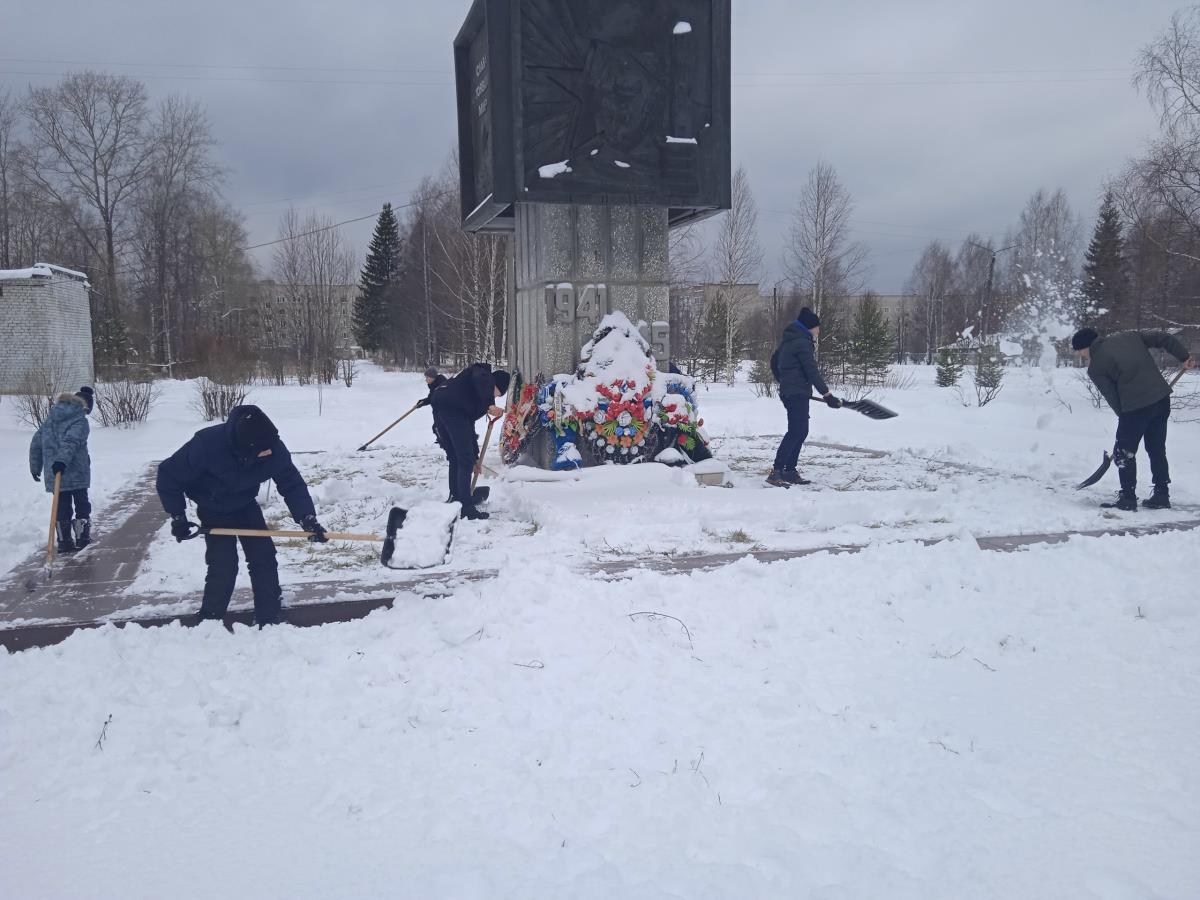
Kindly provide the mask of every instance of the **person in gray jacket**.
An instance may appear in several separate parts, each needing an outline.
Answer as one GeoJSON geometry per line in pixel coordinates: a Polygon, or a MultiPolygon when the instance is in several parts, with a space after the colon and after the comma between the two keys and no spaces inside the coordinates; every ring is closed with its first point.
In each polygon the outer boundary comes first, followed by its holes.
{"type": "Polygon", "coordinates": [[[43,481],[46,492],[53,493],[55,475],[61,475],[59,503],[56,524],[58,552],[69,553],[84,548],[90,543],[91,509],[88,493],[90,486],[91,463],[87,445],[90,431],[87,415],[92,411],[93,393],[91,387],[83,387],[78,394],[63,393],[58,396],[49,414],[32,438],[29,451],[29,468],[34,481],[43,481]]]}
{"type": "Polygon", "coordinates": [[[780,345],[771,358],[771,369],[780,386],[779,395],[787,413],[787,431],[779,446],[772,471],[766,482],[774,486],[787,488],[793,485],[803,485],[811,483],[800,477],[797,470],[798,458],[809,432],[810,401],[815,390],[832,409],[840,408],[843,402],[832,395],[821,375],[816,360],[816,343],[820,330],[820,318],[806,306],[800,312],[796,320],[785,329],[780,345]]]}
{"type": "Polygon", "coordinates": [[[1113,458],[1120,476],[1120,493],[1115,501],[1102,504],[1103,508],[1136,511],[1138,507],[1136,457],[1139,445],[1144,441],[1150,460],[1154,487],[1152,495],[1142,506],[1149,509],[1170,509],[1169,470],[1166,449],[1171,390],[1150,352],[1151,348],[1163,349],[1189,369],[1195,368],[1195,362],[1186,346],[1174,336],[1160,331],[1126,331],[1100,337],[1094,329],[1084,328],[1073,335],[1072,346],[1088,364],[1088,375],[1119,419],[1113,458]]]}

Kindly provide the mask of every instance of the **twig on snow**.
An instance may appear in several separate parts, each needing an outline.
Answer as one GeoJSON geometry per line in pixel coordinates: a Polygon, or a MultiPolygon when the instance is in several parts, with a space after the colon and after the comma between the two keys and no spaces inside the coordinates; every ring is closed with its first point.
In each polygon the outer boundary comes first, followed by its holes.
{"type": "Polygon", "coordinates": [[[112,714],[110,713],[103,724],[100,735],[95,745],[96,749],[103,750],[103,743],[107,736],[107,729],[113,718],[112,714]]]}
{"type": "Polygon", "coordinates": [[[529,669],[540,670],[545,668],[545,664],[539,660],[535,660],[527,664],[517,663],[512,664],[515,666],[529,669]]]}
{"type": "Polygon", "coordinates": [[[948,746],[940,740],[929,741],[929,745],[937,746],[949,753],[956,755],[961,755],[958,751],[948,746]]]}
{"type": "Polygon", "coordinates": [[[974,661],[978,663],[986,669],[992,672],[996,672],[997,670],[981,660],[977,658],[974,658],[974,661]]]}
{"type": "Polygon", "coordinates": [[[694,652],[694,644],[691,632],[683,621],[674,616],[658,612],[644,611],[627,615],[632,621],[641,616],[647,616],[653,618],[661,618],[670,619],[678,623],[689,641],[690,649],[694,652]]]}
{"type": "Polygon", "coordinates": [[[640,774],[635,770],[629,767],[628,771],[632,773],[637,780],[637,782],[629,785],[630,788],[637,788],[642,784],[642,780],[640,774]]]}
{"type": "Polygon", "coordinates": [[[951,654],[944,654],[937,651],[936,650],[932,652],[931,657],[937,659],[949,660],[956,658],[965,651],[965,644],[963,647],[951,654]]]}

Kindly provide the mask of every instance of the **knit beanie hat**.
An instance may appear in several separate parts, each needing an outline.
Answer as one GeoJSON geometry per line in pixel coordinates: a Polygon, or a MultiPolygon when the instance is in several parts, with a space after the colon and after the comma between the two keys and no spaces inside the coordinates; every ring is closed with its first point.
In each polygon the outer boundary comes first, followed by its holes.
{"type": "Polygon", "coordinates": [[[801,325],[810,330],[820,326],[820,319],[809,307],[803,307],[797,318],[801,325]]]}
{"type": "Polygon", "coordinates": [[[507,394],[511,381],[511,377],[508,372],[501,370],[497,370],[492,373],[495,386],[503,396],[507,394]]]}
{"type": "Polygon", "coordinates": [[[278,431],[269,418],[256,406],[242,406],[234,426],[234,445],[244,456],[256,456],[264,450],[269,449],[278,437],[278,431]]]}
{"type": "Polygon", "coordinates": [[[425,371],[424,376],[427,379],[433,379],[438,376],[438,372],[437,368],[431,366],[425,371]]]}
{"type": "Polygon", "coordinates": [[[1091,328],[1083,328],[1076,333],[1072,339],[1072,347],[1074,351],[1079,351],[1091,347],[1094,342],[1098,339],[1098,334],[1096,330],[1091,328]]]}
{"type": "Polygon", "coordinates": [[[93,411],[94,405],[94,388],[85,385],[78,390],[77,395],[85,401],[87,410],[89,414],[93,411]]]}

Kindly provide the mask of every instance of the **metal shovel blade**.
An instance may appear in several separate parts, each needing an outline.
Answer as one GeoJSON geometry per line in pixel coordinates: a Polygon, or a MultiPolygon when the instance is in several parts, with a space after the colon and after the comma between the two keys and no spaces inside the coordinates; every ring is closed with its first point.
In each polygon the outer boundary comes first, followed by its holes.
{"type": "Polygon", "coordinates": [[[874,420],[885,420],[898,417],[897,413],[873,401],[865,400],[843,402],[843,406],[874,420]]]}
{"type": "Polygon", "coordinates": [[[1085,489],[1099,482],[1104,476],[1112,465],[1113,459],[1112,455],[1105,451],[1103,461],[1099,468],[1090,476],[1078,485],[1076,489],[1081,490],[1085,489]]]}

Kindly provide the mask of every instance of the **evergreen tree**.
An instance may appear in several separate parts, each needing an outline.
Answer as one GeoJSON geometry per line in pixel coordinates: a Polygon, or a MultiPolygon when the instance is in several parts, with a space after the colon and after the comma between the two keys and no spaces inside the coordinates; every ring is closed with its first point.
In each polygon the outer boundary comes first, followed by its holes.
{"type": "Polygon", "coordinates": [[[863,385],[882,384],[886,378],[893,357],[893,341],[890,327],[874,295],[869,293],[863,297],[856,310],[850,332],[849,359],[857,381],[863,385]]]}
{"type": "Polygon", "coordinates": [[[1092,239],[1086,254],[1081,304],[1075,324],[1100,326],[1106,330],[1115,330],[1132,325],[1127,316],[1129,289],[1123,225],[1111,191],[1104,198],[1092,239]]]}
{"type": "Polygon", "coordinates": [[[978,407],[984,407],[994,400],[999,394],[1002,388],[1005,373],[1003,357],[996,345],[985,345],[979,348],[975,369],[974,378],[978,407]]]}
{"type": "Polygon", "coordinates": [[[354,306],[354,328],[356,339],[361,347],[368,352],[377,352],[389,344],[389,333],[392,322],[390,305],[399,271],[401,247],[398,224],[390,203],[385,203],[379,216],[360,279],[360,290],[354,306]]]}
{"type": "Polygon", "coordinates": [[[951,348],[943,348],[938,351],[936,377],[937,385],[943,387],[955,387],[962,378],[964,367],[961,353],[951,348]]]}

